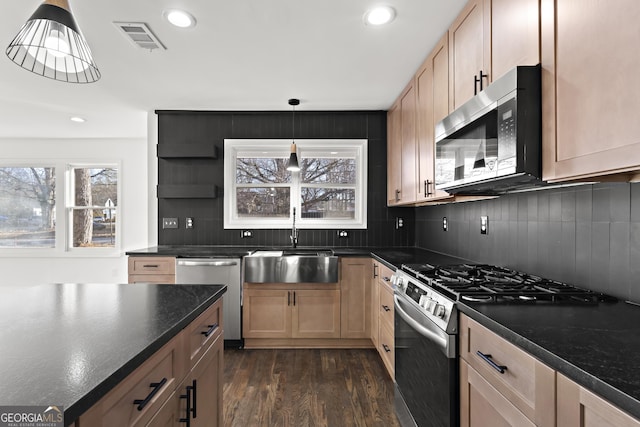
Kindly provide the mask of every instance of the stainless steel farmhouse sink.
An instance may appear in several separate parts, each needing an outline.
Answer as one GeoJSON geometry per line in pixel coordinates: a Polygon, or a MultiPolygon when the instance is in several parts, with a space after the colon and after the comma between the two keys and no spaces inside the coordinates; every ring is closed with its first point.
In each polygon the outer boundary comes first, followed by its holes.
{"type": "Polygon", "coordinates": [[[258,250],[245,257],[244,264],[245,270],[244,281],[252,283],[334,283],[338,282],[338,257],[333,255],[332,250],[291,248],[280,250],[258,250]]]}

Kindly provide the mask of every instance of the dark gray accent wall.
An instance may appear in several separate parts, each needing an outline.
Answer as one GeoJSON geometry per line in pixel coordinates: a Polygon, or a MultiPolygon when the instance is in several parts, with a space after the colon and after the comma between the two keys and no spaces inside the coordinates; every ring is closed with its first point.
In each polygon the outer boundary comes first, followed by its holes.
{"type": "Polygon", "coordinates": [[[416,208],[416,246],[466,258],[478,262],[496,264],[570,283],[585,288],[608,293],[622,299],[640,302],[640,183],[602,183],[552,189],[506,195],[496,199],[416,208]],[[483,214],[489,216],[489,234],[480,235],[480,218],[483,214]],[[450,231],[442,231],[442,219],[447,216],[450,231]]]}
{"type": "MultiPolygon", "coordinates": [[[[218,198],[158,198],[159,221],[158,240],[159,245],[227,245],[272,246],[290,245],[289,230],[265,229],[254,229],[252,239],[240,239],[241,230],[226,230],[223,226],[224,177],[223,172],[223,141],[227,138],[248,138],[267,139],[292,138],[292,112],[206,112],[184,111],[157,111],[159,147],[165,144],[174,155],[184,144],[212,144],[218,147],[218,158],[158,158],[158,185],[218,186],[218,198]],[[178,229],[161,229],[162,217],[177,217],[180,225],[178,229]],[[185,217],[194,217],[194,229],[184,229],[185,217]]],[[[364,230],[349,230],[349,239],[338,239],[336,229],[310,230],[300,230],[299,245],[304,246],[412,246],[414,240],[413,209],[386,208],[386,111],[339,111],[307,112],[296,112],[295,135],[297,139],[331,138],[340,139],[368,139],[368,228],[364,230]],[[400,230],[395,229],[395,216],[405,217],[405,228],[400,230]]]]}

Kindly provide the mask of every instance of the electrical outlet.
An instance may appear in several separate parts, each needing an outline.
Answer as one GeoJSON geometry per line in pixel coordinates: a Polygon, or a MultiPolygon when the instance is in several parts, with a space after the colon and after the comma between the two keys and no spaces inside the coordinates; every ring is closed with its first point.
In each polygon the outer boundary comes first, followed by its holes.
{"type": "Polygon", "coordinates": [[[443,217],[443,224],[442,222],[443,231],[448,231],[448,222],[447,217],[443,217]]]}
{"type": "Polygon", "coordinates": [[[250,230],[242,230],[241,233],[241,238],[252,238],[252,231],[250,230]]]}
{"type": "Polygon", "coordinates": [[[404,224],[403,218],[401,217],[396,217],[396,229],[398,229],[403,228],[404,224]]]}
{"type": "Polygon", "coordinates": [[[162,221],[162,228],[165,229],[175,229],[179,228],[178,223],[178,218],[163,218],[162,221]]]}
{"type": "Polygon", "coordinates": [[[191,217],[187,217],[185,220],[185,228],[188,229],[192,229],[194,225],[193,218],[191,217]]]}
{"type": "Polygon", "coordinates": [[[488,216],[481,216],[480,219],[480,233],[483,234],[488,234],[488,216]]]}
{"type": "Polygon", "coordinates": [[[337,234],[339,238],[348,238],[348,231],[346,230],[338,230],[337,234]]]}

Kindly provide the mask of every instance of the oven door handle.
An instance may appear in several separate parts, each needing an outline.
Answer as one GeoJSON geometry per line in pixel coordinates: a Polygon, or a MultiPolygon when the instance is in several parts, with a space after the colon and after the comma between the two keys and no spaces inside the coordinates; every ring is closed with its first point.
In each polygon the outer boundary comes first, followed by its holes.
{"type": "Polygon", "coordinates": [[[434,330],[433,330],[417,321],[403,308],[403,305],[407,305],[396,295],[394,295],[394,302],[395,312],[417,332],[424,337],[438,346],[439,349],[449,358],[455,358],[455,347],[454,342],[449,335],[439,329],[437,326],[433,326],[434,330]]]}

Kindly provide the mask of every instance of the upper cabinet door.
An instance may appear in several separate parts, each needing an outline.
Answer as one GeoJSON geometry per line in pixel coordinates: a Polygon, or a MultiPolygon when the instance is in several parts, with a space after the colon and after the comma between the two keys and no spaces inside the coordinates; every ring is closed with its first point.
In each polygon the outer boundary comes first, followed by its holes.
{"type": "Polygon", "coordinates": [[[426,201],[436,198],[451,197],[447,192],[435,190],[435,124],[448,115],[449,91],[448,33],[444,34],[423,64],[416,75],[415,81],[416,91],[417,138],[418,166],[417,202],[426,201]]]}
{"type": "Polygon", "coordinates": [[[388,135],[387,140],[387,184],[388,188],[387,205],[390,206],[400,203],[401,191],[401,155],[402,151],[401,114],[400,102],[398,100],[389,110],[387,116],[387,131],[388,135]]]}
{"type": "MultiPolygon", "coordinates": [[[[640,107],[640,80],[637,75],[640,68],[638,45],[640,38],[640,2],[636,0],[594,0],[586,1],[564,0],[542,0],[542,43],[543,125],[543,179],[556,181],[595,177],[636,171],[640,169],[640,121],[636,117],[640,107]]],[[[627,180],[630,176],[620,175],[620,180],[627,180]]]]}
{"type": "Polygon", "coordinates": [[[491,0],[491,79],[495,80],[513,68],[520,65],[537,65],[540,61],[540,48],[539,37],[540,13],[539,0],[491,0]]]}
{"type": "Polygon", "coordinates": [[[449,101],[450,111],[454,110],[471,98],[480,89],[480,82],[484,88],[489,83],[490,75],[491,42],[490,25],[490,0],[471,0],[456,19],[449,30],[449,47],[450,97],[449,101]]]}
{"type": "Polygon", "coordinates": [[[413,81],[408,87],[401,99],[402,154],[401,157],[401,203],[408,203],[415,202],[416,198],[416,190],[417,186],[416,175],[416,96],[415,87],[413,81]]]}

